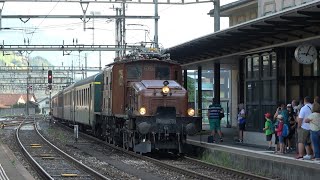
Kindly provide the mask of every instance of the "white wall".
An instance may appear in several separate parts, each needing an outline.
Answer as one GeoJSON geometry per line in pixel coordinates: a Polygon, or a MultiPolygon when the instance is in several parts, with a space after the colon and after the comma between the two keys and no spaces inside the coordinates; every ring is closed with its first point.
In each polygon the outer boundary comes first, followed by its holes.
{"type": "Polygon", "coordinates": [[[267,15],[284,10],[295,6],[299,6],[299,5],[313,1],[315,0],[258,0],[258,16],[260,17],[266,15],[267,15]]]}

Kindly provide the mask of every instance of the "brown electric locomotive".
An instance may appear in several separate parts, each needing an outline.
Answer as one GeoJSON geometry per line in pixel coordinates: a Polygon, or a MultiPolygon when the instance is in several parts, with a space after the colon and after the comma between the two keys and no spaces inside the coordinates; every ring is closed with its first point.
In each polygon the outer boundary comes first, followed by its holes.
{"type": "MultiPolygon", "coordinates": [[[[78,124],[92,128],[95,135],[99,137],[105,138],[108,142],[121,145],[125,148],[131,149],[136,152],[144,153],[151,152],[155,150],[162,150],[178,152],[183,152],[183,146],[186,140],[186,136],[193,134],[201,130],[201,118],[194,116],[194,110],[188,106],[188,94],[181,84],[182,82],[182,70],[180,65],[169,59],[156,53],[144,53],[140,52],[122,59],[120,59],[109,65],[104,69],[103,74],[97,75],[90,81],[82,80],[88,82],[88,93],[90,97],[87,98],[88,105],[87,109],[91,110],[87,116],[78,116],[74,115],[73,117],[91,117],[90,122],[82,123],[86,120],[71,120],[78,124]],[[96,107],[99,102],[101,107],[97,112],[96,107]],[[102,75],[101,82],[97,82],[101,78],[96,78],[102,75]],[[96,90],[89,90],[94,87],[96,90]]],[[[85,88],[83,83],[76,82],[73,88],[77,88],[77,83],[85,88]]]]}

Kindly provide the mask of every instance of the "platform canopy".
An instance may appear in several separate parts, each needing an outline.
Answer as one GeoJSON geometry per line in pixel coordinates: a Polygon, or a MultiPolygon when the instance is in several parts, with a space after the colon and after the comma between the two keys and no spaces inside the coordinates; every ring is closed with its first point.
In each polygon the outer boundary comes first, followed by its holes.
{"type": "Polygon", "coordinates": [[[256,19],[210,34],[170,48],[166,49],[166,53],[170,53],[172,59],[177,61],[184,66],[194,65],[214,60],[218,60],[223,64],[223,60],[229,57],[242,55],[247,53],[260,51],[265,49],[291,45],[307,41],[314,41],[320,39],[320,1],[318,0],[300,6],[291,8],[280,12],[269,15],[256,19]]]}

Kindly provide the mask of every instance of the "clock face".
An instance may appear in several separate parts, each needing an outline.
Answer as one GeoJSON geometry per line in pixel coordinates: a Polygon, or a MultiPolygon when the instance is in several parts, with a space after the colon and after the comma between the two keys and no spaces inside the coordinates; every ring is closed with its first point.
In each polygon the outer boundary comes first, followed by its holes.
{"type": "Polygon", "coordinates": [[[317,58],[317,49],[313,46],[309,44],[303,44],[299,46],[298,46],[294,52],[295,58],[299,63],[304,64],[312,64],[317,58]]]}

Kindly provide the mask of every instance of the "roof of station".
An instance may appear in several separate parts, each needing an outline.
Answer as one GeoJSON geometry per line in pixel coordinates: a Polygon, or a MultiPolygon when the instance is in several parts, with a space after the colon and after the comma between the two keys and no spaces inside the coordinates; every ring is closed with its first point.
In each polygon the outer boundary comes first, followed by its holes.
{"type": "Polygon", "coordinates": [[[316,0],[306,4],[256,19],[204,36],[184,43],[167,49],[166,52],[170,53],[171,59],[175,60],[184,66],[196,64],[213,60],[220,60],[229,57],[239,55],[250,52],[292,44],[308,40],[316,39],[320,38],[320,0],[316,0]]]}

